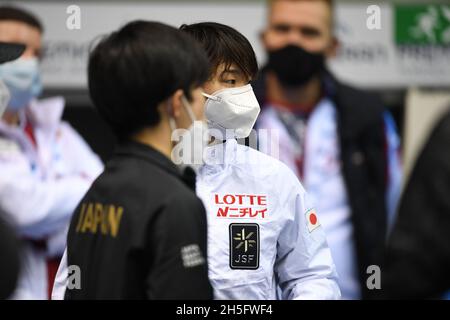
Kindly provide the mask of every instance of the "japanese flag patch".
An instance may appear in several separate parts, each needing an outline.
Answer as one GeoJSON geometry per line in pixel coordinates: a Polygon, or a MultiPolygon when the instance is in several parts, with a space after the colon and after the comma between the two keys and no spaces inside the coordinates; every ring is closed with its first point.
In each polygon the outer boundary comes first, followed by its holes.
{"type": "Polygon", "coordinates": [[[315,209],[311,209],[306,212],[306,220],[308,229],[310,233],[320,226],[320,221],[319,223],[317,215],[315,209]]]}

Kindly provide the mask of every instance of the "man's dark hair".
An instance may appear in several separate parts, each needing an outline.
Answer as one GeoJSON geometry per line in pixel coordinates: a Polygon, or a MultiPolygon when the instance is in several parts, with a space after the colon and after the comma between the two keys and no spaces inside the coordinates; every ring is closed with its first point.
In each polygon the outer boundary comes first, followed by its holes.
{"type": "Polygon", "coordinates": [[[191,89],[201,85],[208,79],[208,60],[200,46],[187,35],[172,27],[158,22],[142,21],[134,21],[126,25],[119,30],[110,34],[99,42],[90,55],[88,69],[88,82],[91,99],[101,115],[112,128],[116,135],[122,140],[144,128],[156,125],[161,120],[156,106],[173,94],[177,89],[182,89],[187,99],[191,100],[191,89]]]}
{"type": "Polygon", "coordinates": [[[26,24],[39,30],[40,33],[43,33],[44,29],[39,19],[34,15],[28,11],[20,8],[9,6],[0,6],[0,21],[8,21],[6,20],[21,22],[26,24]]]}
{"type": "Polygon", "coordinates": [[[188,25],[184,24],[179,29],[185,31],[198,41],[202,45],[206,52],[210,61],[210,76],[212,76],[220,64],[224,63],[227,70],[233,63],[250,79],[255,78],[258,71],[258,65],[254,51],[249,41],[238,31],[226,25],[212,22],[205,22],[188,25]]]}

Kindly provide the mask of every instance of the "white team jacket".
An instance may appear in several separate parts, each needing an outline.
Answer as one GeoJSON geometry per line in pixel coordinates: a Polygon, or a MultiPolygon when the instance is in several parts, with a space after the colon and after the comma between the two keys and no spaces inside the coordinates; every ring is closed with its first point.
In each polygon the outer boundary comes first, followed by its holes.
{"type": "MultiPolygon", "coordinates": [[[[197,179],[197,193],[206,207],[208,224],[208,253],[209,275],[214,291],[216,299],[339,299],[340,295],[335,268],[325,237],[312,205],[308,202],[306,193],[298,180],[288,167],[277,160],[253,149],[239,144],[234,140],[229,140],[224,144],[215,145],[207,148],[207,164],[201,167],[197,179]]],[[[63,299],[67,281],[67,262],[63,256],[55,284],[52,299],[63,299]]]]}
{"type": "Polygon", "coordinates": [[[307,195],[297,178],[290,169],[279,161],[253,149],[239,144],[234,140],[227,140],[225,144],[220,144],[210,147],[207,152],[207,164],[201,168],[197,181],[197,193],[206,207],[208,224],[208,251],[209,275],[214,291],[216,299],[338,299],[340,295],[335,268],[324,234],[312,205],[308,202],[307,195]]]}
{"type": "Polygon", "coordinates": [[[22,253],[22,269],[17,288],[11,299],[47,299],[47,279],[46,258],[61,254],[64,249],[66,229],[73,211],[93,181],[103,169],[102,163],[78,134],[66,123],[60,121],[65,101],[61,98],[52,98],[33,102],[21,116],[23,124],[27,119],[33,123],[35,137],[38,147],[34,147],[22,128],[9,126],[0,120],[0,207],[8,220],[15,226],[18,234],[23,238],[47,241],[47,250],[37,249],[26,241],[22,253]]]}

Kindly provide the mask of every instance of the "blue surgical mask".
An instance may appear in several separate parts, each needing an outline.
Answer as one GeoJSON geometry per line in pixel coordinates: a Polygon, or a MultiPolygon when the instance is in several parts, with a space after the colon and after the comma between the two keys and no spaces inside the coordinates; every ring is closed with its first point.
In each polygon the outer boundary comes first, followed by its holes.
{"type": "Polygon", "coordinates": [[[9,111],[16,112],[28,105],[32,99],[38,97],[42,90],[42,86],[39,71],[38,61],[37,58],[20,58],[14,61],[0,65],[0,78],[7,86],[10,92],[10,99],[7,110],[9,111]]]}

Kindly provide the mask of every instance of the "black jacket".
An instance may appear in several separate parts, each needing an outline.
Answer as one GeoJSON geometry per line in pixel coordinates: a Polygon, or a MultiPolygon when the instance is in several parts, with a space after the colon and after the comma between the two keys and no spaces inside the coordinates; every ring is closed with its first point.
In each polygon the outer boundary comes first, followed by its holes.
{"type": "Polygon", "coordinates": [[[157,151],[145,145],[133,142],[128,142],[120,146],[113,157],[107,164],[105,170],[92,186],[74,213],[68,234],[67,249],[68,266],[74,265],[79,266],[81,273],[81,289],[67,287],[65,299],[212,299],[212,291],[208,278],[206,258],[206,214],[202,203],[195,195],[192,183],[184,182],[176,166],[166,157],[157,151]]]}
{"type": "Polygon", "coordinates": [[[20,268],[20,248],[19,241],[12,229],[1,217],[2,213],[0,211],[0,255],[1,259],[0,268],[0,300],[8,298],[13,292],[16,286],[16,283],[18,279],[20,268]]]}
{"type": "MultiPolygon", "coordinates": [[[[380,100],[375,96],[340,83],[326,71],[322,78],[325,93],[330,97],[336,106],[338,117],[338,132],[341,151],[342,169],[352,213],[352,219],[359,275],[363,298],[367,298],[370,292],[366,287],[367,273],[367,267],[371,265],[381,266],[386,237],[387,215],[386,193],[387,179],[387,158],[385,148],[386,143],[383,114],[385,109],[380,100]]],[[[262,107],[265,102],[265,84],[263,72],[259,78],[253,85],[259,101],[262,107]]]]}
{"type": "Polygon", "coordinates": [[[405,189],[400,205],[396,224],[389,240],[385,266],[382,281],[382,298],[409,298],[413,299],[424,298],[442,298],[443,294],[450,291],[450,149],[450,113],[448,113],[435,128],[417,161],[405,189]]]}

